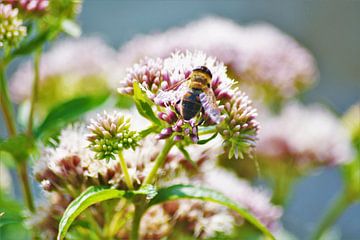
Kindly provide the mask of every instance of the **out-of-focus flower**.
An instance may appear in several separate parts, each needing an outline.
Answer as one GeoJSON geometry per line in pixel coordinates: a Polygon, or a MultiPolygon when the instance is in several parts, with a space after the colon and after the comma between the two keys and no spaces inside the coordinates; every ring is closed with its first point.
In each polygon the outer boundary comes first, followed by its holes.
{"type": "MultiPolygon", "coordinates": [[[[194,69],[199,66],[204,66],[209,69],[212,74],[211,89],[215,96],[219,109],[221,109],[222,119],[218,125],[219,133],[223,136],[225,143],[229,145],[236,156],[241,156],[249,151],[253,147],[258,128],[258,124],[255,119],[256,113],[246,95],[237,89],[232,89],[233,82],[227,75],[225,66],[212,57],[208,57],[201,52],[197,52],[193,53],[189,52],[184,53],[176,52],[170,57],[165,59],[145,59],[128,70],[126,81],[122,83],[119,89],[120,93],[133,94],[133,86],[134,82],[138,82],[146,92],[148,96],[158,107],[156,110],[160,119],[164,121],[164,127],[159,136],[160,139],[167,138],[174,135],[174,140],[180,140],[188,136],[194,142],[198,142],[198,125],[201,120],[197,119],[197,116],[187,122],[179,113],[178,108],[179,108],[177,99],[180,98],[181,91],[173,90],[175,98],[168,97],[168,89],[188,77],[194,69]],[[234,128],[229,132],[227,123],[232,123],[234,128]]],[[[216,125],[209,118],[206,113],[209,106],[203,104],[204,112],[205,125],[216,125]]]]}
{"type": "Polygon", "coordinates": [[[313,166],[334,165],[343,164],[352,158],[352,151],[349,137],[341,123],[330,112],[319,106],[312,106],[306,107],[296,103],[290,103],[284,109],[282,113],[278,116],[271,116],[265,117],[261,120],[262,126],[259,136],[259,141],[257,145],[257,153],[260,158],[269,162],[269,165],[281,162],[288,164],[293,168],[294,167],[299,170],[313,166]]]}
{"type": "Polygon", "coordinates": [[[140,228],[140,234],[142,239],[160,239],[165,236],[166,236],[171,233],[174,222],[172,220],[172,216],[167,213],[162,207],[158,205],[151,208],[146,212],[142,218],[140,228]]]}
{"type": "Polygon", "coordinates": [[[30,227],[34,229],[43,239],[55,239],[57,235],[58,231],[59,220],[59,216],[62,216],[66,208],[72,199],[58,193],[54,192],[55,193],[47,193],[45,197],[41,202],[36,209],[36,213],[31,214],[27,220],[26,219],[26,224],[30,227]]]}
{"type": "Polygon", "coordinates": [[[234,215],[225,207],[214,203],[197,200],[180,200],[171,202],[164,204],[164,209],[174,216],[178,224],[185,224],[187,230],[196,237],[202,239],[210,238],[215,237],[217,233],[230,234],[232,231],[236,222],[234,215]]]}
{"type": "Polygon", "coordinates": [[[122,64],[128,66],[137,61],[145,56],[152,57],[168,57],[175,50],[201,50],[210,55],[217,57],[220,61],[224,62],[239,79],[241,83],[260,86],[262,90],[267,91],[274,96],[275,94],[282,98],[288,98],[294,96],[300,91],[312,85],[317,75],[317,70],[315,62],[311,54],[293,39],[274,27],[268,24],[257,24],[246,26],[241,26],[232,21],[217,17],[208,17],[189,24],[183,27],[171,29],[163,33],[141,36],[136,37],[120,49],[119,55],[119,59],[122,64]]]}
{"type": "Polygon", "coordinates": [[[138,147],[139,135],[136,131],[130,131],[130,119],[121,114],[117,112],[114,112],[111,114],[104,112],[103,116],[99,114],[96,120],[92,119],[91,124],[87,127],[92,133],[86,137],[90,144],[90,149],[96,153],[96,158],[101,159],[115,159],[115,154],[122,150],[130,148],[134,150],[137,145],[138,147]]]}
{"type": "MultiPolygon", "coordinates": [[[[40,65],[40,82],[37,109],[41,115],[56,105],[77,96],[102,96],[108,94],[111,90],[110,83],[114,77],[112,69],[115,69],[115,52],[101,40],[97,38],[83,38],[79,39],[64,40],[56,43],[52,49],[42,55],[40,65]]],[[[10,89],[11,94],[16,102],[19,103],[29,98],[31,94],[32,84],[34,76],[32,62],[27,62],[21,65],[11,78],[10,89]]]]}
{"type": "Polygon", "coordinates": [[[252,187],[245,180],[241,180],[232,173],[228,171],[219,168],[215,168],[204,173],[204,185],[210,188],[221,192],[234,201],[239,203],[251,212],[265,225],[271,229],[275,230],[278,226],[280,217],[282,216],[282,210],[280,206],[275,206],[271,203],[269,194],[264,190],[252,187]]]}
{"type": "MultiPolygon", "coordinates": [[[[213,161],[206,161],[200,168],[195,175],[188,174],[183,170],[171,179],[166,179],[161,184],[165,185],[180,184],[191,184],[208,188],[213,189],[223,194],[249,211],[253,214],[265,225],[275,232],[278,229],[280,217],[282,216],[282,208],[271,204],[270,197],[266,191],[258,188],[254,188],[245,181],[238,178],[232,173],[223,169],[216,167],[213,161]]],[[[215,237],[216,233],[221,232],[226,234],[230,234],[234,227],[242,224],[243,220],[238,214],[224,207],[217,204],[195,200],[178,200],[163,204],[165,211],[170,215],[175,217],[177,223],[184,223],[188,230],[197,237],[204,238],[215,237]]],[[[208,157],[212,158],[209,153],[208,157]]]]}
{"type": "Polygon", "coordinates": [[[44,12],[47,8],[49,4],[49,0],[2,0],[6,3],[11,4],[13,7],[17,7],[22,10],[29,13],[40,13],[44,12]]]}
{"type": "Polygon", "coordinates": [[[6,4],[0,3],[0,48],[2,48],[6,45],[12,47],[19,43],[19,42],[26,34],[26,27],[21,24],[23,24],[22,20],[18,18],[18,9],[16,8],[12,8],[11,4],[6,4]]]}
{"type": "Polygon", "coordinates": [[[75,125],[67,128],[62,131],[59,137],[59,144],[56,148],[51,147],[47,147],[42,150],[41,156],[34,166],[34,173],[35,177],[46,191],[56,191],[60,193],[65,193],[74,196],[91,185],[109,184],[109,182],[114,176],[116,171],[118,171],[120,166],[112,161],[108,162],[104,160],[96,160],[93,153],[88,147],[88,142],[85,135],[89,134],[84,125],[75,125]]]}

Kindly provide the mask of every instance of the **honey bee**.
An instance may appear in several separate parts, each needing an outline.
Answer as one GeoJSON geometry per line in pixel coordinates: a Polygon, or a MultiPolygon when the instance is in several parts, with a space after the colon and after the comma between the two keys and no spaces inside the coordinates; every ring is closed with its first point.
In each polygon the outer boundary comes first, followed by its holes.
{"type": "Polygon", "coordinates": [[[201,113],[207,115],[211,120],[217,124],[220,122],[220,110],[216,102],[216,98],[213,91],[211,87],[212,75],[211,71],[205,66],[201,66],[193,69],[189,77],[177,83],[166,90],[159,93],[156,98],[164,102],[170,102],[175,103],[177,112],[182,116],[185,121],[188,121],[197,116],[201,113]]]}

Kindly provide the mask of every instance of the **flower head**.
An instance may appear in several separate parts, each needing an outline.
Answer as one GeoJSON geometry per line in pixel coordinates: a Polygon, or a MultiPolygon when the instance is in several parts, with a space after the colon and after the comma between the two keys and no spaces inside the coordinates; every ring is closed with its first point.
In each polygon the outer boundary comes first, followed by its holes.
{"type": "MultiPolygon", "coordinates": [[[[36,113],[41,117],[48,111],[55,106],[65,101],[82,96],[103,96],[109,94],[111,90],[111,82],[114,76],[115,62],[115,52],[101,40],[97,38],[91,37],[92,38],[71,39],[67,39],[56,42],[50,50],[42,54],[40,65],[40,78],[39,87],[42,91],[39,91],[36,113]]],[[[19,66],[11,78],[10,85],[10,92],[14,100],[18,103],[22,103],[30,98],[34,74],[32,63],[29,61],[19,66]]]]}
{"type": "Polygon", "coordinates": [[[10,4],[14,7],[17,7],[22,10],[28,13],[40,13],[44,12],[47,8],[49,4],[49,0],[5,0],[3,1],[10,4]]]}
{"type": "Polygon", "coordinates": [[[255,147],[255,143],[257,139],[257,133],[259,129],[259,124],[256,119],[257,115],[256,109],[252,107],[251,102],[246,94],[240,91],[237,91],[231,99],[231,100],[226,103],[224,108],[227,113],[224,123],[218,126],[219,131],[225,140],[225,145],[228,149],[229,153],[229,158],[233,157],[238,158],[238,157],[243,158],[243,153],[248,153],[251,149],[255,147]]]}
{"type": "Polygon", "coordinates": [[[5,47],[3,46],[7,45],[11,47],[17,45],[22,38],[26,35],[26,27],[22,25],[22,20],[18,18],[18,10],[17,8],[13,8],[10,4],[6,4],[0,3],[0,48],[5,47]]]}
{"type": "Polygon", "coordinates": [[[120,62],[124,65],[131,65],[140,58],[145,56],[154,57],[169,57],[174,50],[200,50],[212,56],[216,57],[226,65],[242,84],[249,86],[253,86],[272,96],[276,95],[280,98],[287,98],[292,97],[313,84],[317,76],[317,70],[314,58],[310,53],[292,38],[269,24],[255,24],[246,26],[242,26],[230,20],[218,17],[208,17],[191,23],[183,27],[170,29],[162,33],[140,36],[136,37],[120,49],[119,56],[120,62]]]}
{"type": "Polygon", "coordinates": [[[219,168],[213,168],[212,170],[208,171],[204,174],[204,185],[221,192],[234,201],[239,203],[251,212],[265,225],[274,231],[278,227],[279,223],[278,222],[282,215],[282,209],[278,206],[274,206],[271,202],[268,192],[263,189],[257,188],[252,187],[249,183],[244,180],[240,179],[230,172],[219,168]]]}
{"type": "MultiPolygon", "coordinates": [[[[252,187],[249,183],[244,180],[240,179],[230,172],[215,166],[214,162],[206,161],[206,163],[200,166],[199,171],[194,175],[190,175],[184,172],[184,170],[169,181],[167,180],[162,183],[164,186],[175,184],[191,184],[216,190],[240,205],[256,216],[261,222],[273,231],[277,230],[282,213],[282,208],[272,204],[268,192],[263,189],[252,187]]],[[[166,212],[175,218],[177,223],[184,223],[188,231],[197,237],[204,238],[215,237],[217,232],[222,232],[229,235],[235,227],[243,224],[243,219],[236,213],[224,207],[217,204],[196,200],[177,200],[166,203],[162,205],[166,212]]]]}
{"type": "MultiPolygon", "coordinates": [[[[109,185],[109,181],[113,179],[115,172],[119,171],[119,166],[113,161],[108,162],[104,160],[96,160],[93,153],[88,147],[88,142],[85,137],[89,133],[83,124],[70,126],[61,131],[59,138],[59,144],[55,147],[43,147],[40,158],[34,166],[34,174],[36,179],[46,191],[55,191],[59,193],[74,195],[74,192],[68,190],[68,186],[72,186],[74,190],[82,192],[81,191],[92,185],[109,185]]],[[[120,182],[118,186],[122,186],[120,182]]]]}
{"type": "Polygon", "coordinates": [[[297,103],[292,103],[287,105],[280,115],[276,116],[270,116],[262,118],[262,130],[260,131],[259,140],[257,147],[257,153],[261,159],[269,161],[270,166],[272,163],[282,162],[289,164],[299,170],[313,166],[334,165],[342,164],[351,159],[352,151],[349,137],[341,124],[332,114],[322,107],[316,106],[305,107],[297,103]]]}
{"type": "Polygon", "coordinates": [[[130,68],[125,82],[120,85],[119,92],[133,95],[133,87],[134,83],[139,83],[153,103],[158,106],[156,109],[158,117],[163,121],[164,127],[159,135],[160,139],[167,138],[173,135],[175,140],[181,140],[188,137],[194,142],[198,142],[198,127],[200,124],[209,126],[218,124],[219,133],[223,136],[226,143],[231,143],[232,148],[236,156],[241,156],[252,148],[257,133],[258,125],[254,118],[256,113],[246,95],[232,88],[233,82],[227,75],[226,68],[222,63],[211,57],[206,56],[203,52],[175,52],[171,57],[163,59],[159,58],[155,59],[148,58],[130,68]],[[209,71],[211,80],[209,90],[214,98],[213,102],[209,102],[209,98],[205,92],[199,93],[199,100],[201,103],[201,112],[190,119],[186,119],[182,113],[180,102],[184,96],[193,90],[188,87],[184,87],[186,83],[173,90],[169,90],[189,77],[195,69],[200,66],[209,71]],[[234,124],[235,129],[229,134],[225,129],[230,122],[234,124]],[[214,118],[210,115],[215,111],[219,111],[218,118],[214,118]],[[240,147],[244,145],[249,147],[240,147]]]}
{"type": "Polygon", "coordinates": [[[96,152],[96,158],[101,159],[115,159],[115,154],[122,150],[131,148],[134,149],[138,146],[139,134],[135,131],[130,131],[130,118],[126,118],[126,117],[117,112],[110,114],[106,112],[102,115],[98,115],[98,118],[96,120],[92,120],[88,128],[92,132],[87,138],[90,143],[89,147],[92,151],[96,152]]]}

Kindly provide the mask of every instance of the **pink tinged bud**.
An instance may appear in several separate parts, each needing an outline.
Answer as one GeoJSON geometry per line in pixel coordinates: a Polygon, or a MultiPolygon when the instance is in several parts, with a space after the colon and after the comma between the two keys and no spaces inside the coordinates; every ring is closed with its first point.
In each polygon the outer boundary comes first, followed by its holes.
{"type": "Polygon", "coordinates": [[[195,135],[199,134],[198,133],[198,131],[197,127],[193,127],[192,129],[192,133],[195,135]]]}
{"type": "Polygon", "coordinates": [[[174,141],[179,141],[183,140],[184,137],[180,135],[177,135],[174,137],[174,141]]]}
{"type": "Polygon", "coordinates": [[[185,136],[186,135],[189,135],[190,131],[189,127],[188,129],[187,127],[184,131],[185,136]]]}
{"type": "Polygon", "coordinates": [[[169,137],[173,132],[172,128],[166,128],[162,130],[159,135],[159,139],[164,139],[169,137]]]}
{"type": "Polygon", "coordinates": [[[168,117],[168,121],[172,123],[172,122],[176,121],[177,117],[176,113],[172,111],[170,111],[167,113],[168,117]]]}
{"type": "Polygon", "coordinates": [[[161,89],[163,90],[166,90],[168,87],[168,83],[166,81],[162,81],[160,87],[161,85],[161,89]]]}
{"type": "Polygon", "coordinates": [[[200,140],[199,139],[197,135],[192,135],[194,134],[190,135],[190,137],[192,141],[192,142],[196,143],[200,140]]]}
{"type": "Polygon", "coordinates": [[[196,125],[196,120],[194,119],[190,119],[189,123],[191,127],[195,127],[196,125]]]}
{"type": "Polygon", "coordinates": [[[184,122],[181,118],[176,124],[176,126],[180,127],[181,126],[185,123],[184,122]]]}
{"type": "Polygon", "coordinates": [[[166,114],[162,112],[158,112],[157,115],[160,119],[166,121],[167,117],[167,115],[166,114]]]}
{"type": "Polygon", "coordinates": [[[158,90],[158,86],[153,84],[151,88],[151,91],[156,92],[158,90]]]}
{"type": "Polygon", "coordinates": [[[182,128],[179,126],[176,125],[172,127],[172,130],[175,132],[182,132],[182,128]]]}

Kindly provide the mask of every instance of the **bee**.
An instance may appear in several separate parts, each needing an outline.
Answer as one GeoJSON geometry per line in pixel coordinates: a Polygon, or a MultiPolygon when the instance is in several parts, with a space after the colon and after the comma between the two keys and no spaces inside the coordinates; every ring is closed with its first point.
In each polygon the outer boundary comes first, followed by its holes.
{"type": "Polygon", "coordinates": [[[155,99],[155,102],[157,99],[164,102],[168,102],[175,103],[175,108],[185,121],[189,121],[200,114],[208,116],[211,120],[217,124],[220,122],[220,110],[216,102],[216,98],[213,91],[211,87],[212,75],[211,71],[205,66],[201,66],[193,69],[189,77],[177,83],[166,90],[159,93],[155,99]]]}

